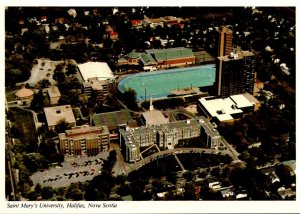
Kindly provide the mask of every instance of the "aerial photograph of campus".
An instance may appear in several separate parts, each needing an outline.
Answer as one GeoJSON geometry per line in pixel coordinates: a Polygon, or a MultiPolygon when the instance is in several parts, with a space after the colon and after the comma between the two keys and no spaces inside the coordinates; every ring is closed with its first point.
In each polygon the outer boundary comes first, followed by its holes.
{"type": "Polygon", "coordinates": [[[126,6],[119,7],[59,6],[9,6],[3,7],[5,19],[4,35],[5,45],[5,110],[5,201],[216,201],[234,201],[287,200],[296,201],[296,108],[296,7],[232,7],[126,6]]]}

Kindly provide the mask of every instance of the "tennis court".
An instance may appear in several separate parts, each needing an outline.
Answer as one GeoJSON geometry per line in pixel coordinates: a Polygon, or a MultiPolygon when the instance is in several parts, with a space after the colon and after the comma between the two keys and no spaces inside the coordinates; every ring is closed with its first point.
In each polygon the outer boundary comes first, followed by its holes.
{"type": "Polygon", "coordinates": [[[158,98],[165,97],[170,94],[171,91],[175,89],[179,89],[191,87],[202,87],[211,86],[214,84],[215,80],[216,69],[214,63],[209,65],[205,65],[194,67],[174,69],[170,70],[141,73],[132,75],[121,80],[117,88],[122,92],[129,88],[131,88],[136,91],[137,95],[137,99],[140,101],[145,99],[145,90],[146,92],[146,99],[154,98],[158,98]]]}

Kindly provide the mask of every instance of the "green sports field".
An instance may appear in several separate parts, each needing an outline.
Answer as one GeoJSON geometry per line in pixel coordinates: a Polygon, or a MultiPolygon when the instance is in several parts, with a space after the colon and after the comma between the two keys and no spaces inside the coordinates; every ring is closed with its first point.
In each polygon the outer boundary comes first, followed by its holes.
{"type": "Polygon", "coordinates": [[[152,96],[154,98],[166,97],[172,90],[177,89],[187,88],[192,86],[195,87],[202,87],[211,86],[214,84],[216,71],[215,65],[205,65],[201,66],[176,69],[143,73],[135,74],[125,78],[119,83],[118,87],[121,92],[129,88],[131,88],[136,91],[138,100],[145,100],[145,90],[146,92],[146,99],[148,99],[152,96]]]}

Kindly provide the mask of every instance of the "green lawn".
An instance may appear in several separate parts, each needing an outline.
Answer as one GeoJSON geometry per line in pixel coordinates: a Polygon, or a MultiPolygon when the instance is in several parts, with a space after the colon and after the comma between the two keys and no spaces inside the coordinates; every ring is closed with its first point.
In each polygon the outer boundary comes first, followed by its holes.
{"type": "Polygon", "coordinates": [[[81,118],[81,114],[80,109],[76,108],[72,108],[75,118],[78,119],[76,118],[81,118]]]}
{"type": "Polygon", "coordinates": [[[15,118],[14,124],[20,129],[23,134],[23,136],[29,137],[31,135],[34,137],[36,137],[36,132],[32,113],[27,111],[15,108],[11,108],[10,110],[14,112],[15,118]]]}
{"type": "Polygon", "coordinates": [[[7,103],[8,102],[13,101],[17,100],[16,99],[15,93],[8,93],[10,94],[6,94],[7,103]]]}

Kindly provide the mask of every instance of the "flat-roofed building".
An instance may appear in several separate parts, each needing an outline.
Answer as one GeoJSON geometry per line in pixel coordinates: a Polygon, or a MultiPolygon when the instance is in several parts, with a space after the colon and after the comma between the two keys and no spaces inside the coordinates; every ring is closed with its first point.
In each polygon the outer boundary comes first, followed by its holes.
{"type": "Polygon", "coordinates": [[[198,106],[202,113],[206,115],[210,119],[215,120],[219,122],[229,122],[242,117],[245,113],[250,113],[258,109],[260,105],[259,101],[250,94],[246,92],[245,94],[235,95],[225,98],[217,98],[212,96],[210,97],[205,97],[198,100],[198,106]]]}
{"type": "Polygon", "coordinates": [[[248,93],[243,93],[245,94],[233,95],[229,97],[236,103],[237,107],[237,108],[242,109],[244,113],[246,113],[256,111],[260,108],[261,105],[259,101],[252,95],[248,93]]]}
{"type": "Polygon", "coordinates": [[[103,62],[85,62],[87,63],[79,64],[78,66],[80,73],[84,81],[87,82],[91,78],[96,78],[99,80],[114,80],[115,78],[110,68],[107,63],[103,62]]]}
{"type": "Polygon", "coordinates": [[[98,78],[92,78],[88,79],[88,82],[84,82],[83,85],[83,92],[88,96],[86,97],[91,97],[91,96],[95,97],[97,101],[102,101],[106,99],[109,94],[109,84],[112,84],[107,80],[98,80],[98,78]]]}
{"type": "Polygon", "coordinates": [[[142,118],[145,124],[148,125],[158,125],[165,124],[169,123],[169,119],[165,117],[163,113],[161,111],[157,110],[150,110],[152,111],[147,111],[142,114],[142,118]]]}
{"type": "Polygon", "coordinates": [[[83,125],[85,126],[80,126],[67,130],[63,133],[59,134],[60,150],[61,155],[76,156],[92,156],[96,155],[101,152],[105,151],[109,151],[110,145],[110,135],[107,127],[103,126],[99,127],[100,126],[91,127],[87,125],[83,125]]]}
{"type": "Polygon", "coordinates": [[[166,149],[172,149],[178,144],[179,140],[181,140],[199,137],[200,133],[200,125],[197,120],[191,118],[191,120],[171,122],[172,123],[158,125],[146,126],[133,129],[124,130],[120,130],[120,145],[124,154],[126,161],[131,162],[139,160],[140,158],[139,156],[140,148],[145,147],[156,144],[160,147],[166,149]],[[130,150],[133,149],[133,151],[130,150]]]}
{"type": "MultiPolygon", "coordinates": [[[[141,133],[142,135],[143,136],[148,136],[148,137],[144,139],[148,140],[145,142],[147,145],[153,140],[156,140],[155,137],[152,139],[151,138],[150,130],[146,129],[138,129],[134,130],[120,130],[120,146],[122,150],[121,150],[127,162],[134,162],[140,160],[140,156],[141,138],[141,133]]],[[[156,134],[156,132],[153,133],[156,134]]]]}
{"type": "Polygon", "coordinates": [[[178,134],[177,130],[169,126],[165,125],[166,126],[157,127],[157,142],[158,146],[162,148],[173,149],[176,144],[177,146],[178,142],[178,134]]]}
{"type": "Polygon", "coordinates": [[[119,111],[110,112],[106,113],[94,114],[90,119],[90,125],[95,126],[107,126],[109,130],[111,135],[110,136],[111,141],[114,140],[118,140],[119,138],[119,128],[127,126],[132,120],[132,117],[129,111],[127,110],[121,110],[119,111]]]}
{"type": "Polygon", "coordinates": [[[158,26],[164,27],[164,20],[161,18],[148,18],[146,17],[143,21],[143,25],[148,25],[152,28],[156,28],[158,26]]]}
{"type": "Polygon", "coordinates": [[[231,52],[230,55],[221,56],[217,58],[216,79],[215,84],[216,82],[216,95],[223,98],[228,97],[232,95],[245,93],[247,92],[253,94],[254,90],[255,74],[255,67],[256,59],[255,55],[251,52],[247,51],[242,51],[238,50],[240,51],[231,52]]]}
{"type": "Polygon", "coordinates": [[[222,56],[229,55],[232,50],[233,50],[232,46],[232,42],[233,34],[232,30],[227,27],[223,26],[219,31],[219,40],[218,47],[219,45],[218,52],[218,56],[222,56]]]}
{"type": "Polygon", "coordinates": [[[166,124],[147,126],[136,128],[134,129],[120,130],[120,145],[122,149],[126,161],[130,162],[134,162],[140,160],[140,148],[147,147],[155,144],[164,149],[173,149],[178,143],[181,140],[196,138],[200,136],[204,141],[209,148],[214,148],[220,146],[221,141],[221,137],[218,132],[205,117],[199,117],[198,122],[196,119],[192,119],[181,121],[177,121],[166,124]]]}
{"type": "Polygon", "coordinates": [[[220,146],[221,142],[221,137],[219,134],[219,133],[213,126],[208,119],[202,116],[201,115],[198,119],[199,122],[201,127],[200,136],[208,148],[215,148],[220,146]]]}
{"type": "Polygon", "coordinates": [[[61,106],[56,106],[52,107],[44,108],[44,112],[45,114],[48,127],[49,130],[53,130],[54,131],[56,126],[60,121],[64,121],[71,127],[75,127],[76,125],[76,120],[73,113],[72,109],[70,105],[65,105],[61,106]]]}
{"type": "Polygon", "coordinates": [[[132,117],[129,111],[124,109],[123,110],[105,113],[95,114],[90,118],[90,124],[94,126],[107,126],[110,131],[114,130],[118,130],[119,127],[125,127],[132,119],[132,117]]]}
{"type": "Polygon", "coordinates": [[[187,120],[176,121],[171,123],[170,122],[170,126],[176,130],[178,134],[178,140],[182,140],[186,139],[195,138],[199,136],[200,134],[200,126],[196,119],[189,119],[187,120]]]}
{"type": "Polygon", "coordinates": [[[47,91],[47,92],[50,102],[51,105],[55,105],[59,103],[58,102],[61,96],[61,94],[57,86],[52,86],[48,88],[47,91]]]}
{"type": "Polygon", "coordinates": [[[173,16],[166,16],[161,19],[165,22],[166,25],[170,26],[179,24],[183,19],[182,18],[178,18],[173,16]]]}

